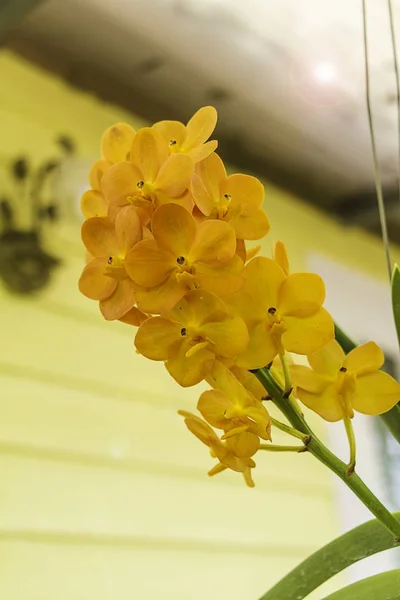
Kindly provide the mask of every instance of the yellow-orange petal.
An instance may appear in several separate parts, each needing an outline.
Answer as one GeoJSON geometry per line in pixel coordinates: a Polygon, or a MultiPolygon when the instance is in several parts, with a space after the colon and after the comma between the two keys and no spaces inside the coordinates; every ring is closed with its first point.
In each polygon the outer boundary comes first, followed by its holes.
{"type": "Polygon", "coordinates": [[[294,273],[285,278],[279,290],[278,299],[278,308],[281,315],[284,316],[288,315],[301,318],[313,316],[321,307],[325,298],[325,286],[323,280],[317,274],[307,273],[294,273]]]}
{"type": "Polygon", "coordinates": [[[118,285],[112,295],[100,302],[100,310],[103,316],[107,320],[114,320],[119,319],[125,315],[133,306],[135,302],[135,291],[133,282],[129,279],[118,281],[118,285]]]}
{"type": "Polygon", "coordinates": [[[285,275],[277,263],[271,259],[263,257],[256,257],[249,262],[246,266],[246,273],[247,277],[244,289],[251,297],[258,304],[266,309],[272,307],[277,308],[278,304],[279,291],[282,284],[285,279],[285,275]]]}
{"type": "Polygon", "coordinates": [[[161,134],[153,127],[142,127],[136,134],[133,139],[130,155],[130,160],[138,169],[141,172],[144,182],[154,183],[162,166],[168,158],[169,154],[168,144],[163,138],[161,134]]]}
{"type": "Polygon", "coordinates": [[[357,376],[356,383],[356,393],[352,396],[351,401],[353,408],[358,412],[369,415],[379,415],[385,413],[396,405],[400,400],[400,385],[393,377],[382,371],[376,371],[357,376]]]}
{"type": "Polygon", "coordinates": [[[268,218],[265,212],[261,209],[250,211],[237,212],[232,209],[227,214],[225,218],[231,225],[235,231],[237,238],[249,240],[258,240],[265,236],[270,231],[270,226],[268,218]]]}
{"type": "Polygon", "coordinates": [[[225,319],[228,313],[224,302],[217,296],[207,291],[199,290],[193,290],[186,293],[186,294],[167,315],[170,319],[180,323],[183,327],[200,327],[207,323],[225,319]]]}
{"type": "Polygon", "coordinates": [[[183,387],[189,387],[200,383],[209,373],[215,358],[213,353],[206,348],[201,349],[193,355],[187,356],[190,345],[186,339],[183,343],[173,348],[177,352],[171,353],[165,365],[171,376],[183,387]]]}
{"type": "Polygon", "coordinates": [[[275,339],[269,334],[263,321],[250,332],[250,341],[245,351],[237,357],[236,364],[240,367],[247,369],[255,369],[262,368],[268,365],[277,355],[279,351],[275,339]]]}
{"type": "Polygon", "coordinates": [[[127,254],[124,262],[127,273],[135,283],[143,287],[151,287],[159,285],[165,281],[176,266],[176,259],[172,254],[160,248],[155,240],[143,240],[134,245],[127,254]]]}
{"type": "Polygon", "coordinates": [[[138,327],[146,320],[150,317],[150,316],[140,310],[134,305],[126,314],[119,318],[119,322],[120,321],[126,324],[138,327]]]}
{"type": "Polygon", "coordinates": [[[317,371],[319,373],[331,376],[336,377],[339,370],[343,365],[345,355],[341,347],[337,341],[333,339],[321,349],[307,356],[308,361],[313,370],[317,371]]]}
{"type": "Polygon", "coordinates": [[[281,268],[287,277],[289,274],[289,262],[287,253],[285,245],[282,241],[277,241],[274,245],[273,254],[273,258],[278,264],[281,268]]]}
{"type": "Polygon", "coordinates": [[[106,170],[113,164],[105,160],[97,160],[92,166],[89,175],[89,182],[92,189],[97,191],[101,191],[101,184],[103,176],[106,170]]]}
{"type": "Polygon", "coordinates": [[[334,327],[331,315],[325,309],[321,308],[316,314],[310,317],[302,318],[288,316],[284,318],[287,329],[282,336],[282,344],[287,351],[299,354],[304,354],[308,355],[322,348],[334,338],[334,327]]]}
{"type": "Polygon", "coordinates": [[[266,312],[260,303],[254,301],[251,296],[242,289],[226,298],[225,302],[232,310],[243,318],[250,331],[261,322],[265,322],[266,312]]]}
{"type": "Polygon", "coordinates": [[[154,184],[154,188],[156,192],[161,192],[171,197],[178,197],[183,195],[187,189],[194,170],[194,164],[192,159],[186,155],[178,154],[169,156],[160,169],[154,184]]]}
{"type": "Polygon", "coordinates": [[[230,450],[239,458],[248,458],[252,456],[259,450],[260,444],[260,440],[258,436],[252,433],[246,431],[234,436],[227,438],[227,445],[230,450]]]}
{"type": "Polygon", "coordinates": [[[107,265],[107,259],[101,258],[95,258],[86,265],[79,280],[79,289],[82,294],[91,299],[100,301],[110,296],[114,291],[117,286],[117,281],[105,275],[104,272],[107,265]]]}
{"type": "Polygon", "coordinates": [[[186,128],[184,124],[178,121],[166,120],[155,123],[152,127],[160,133],[166,142],[170,145],[171,151],[173,151],[173,147],[176,146],[180,147],[183,144],[186,137],[186,128]]]}
{"type": "Polygon", "coordinates": [[[218,437],[215,432],[204,420],[189,412],[180,409],[177,413],[184,417],[185,423],[189,430],[201,441],[206,445],[210,447],[210,441],[217,443],[221,443],[218,437]]]}
{"type": "Polygon", "coordinates": [[[234,365],[230,369],[234,375],[246,390],[250,392],[256,399],[260,400],[268,394],[255,375],[247,370],[234,365]]]}
{"type": "Polygon", "coordinates": [[[131,126],[126,123],[117,123],[105,129],[101,141],[101,149],[103,158],[111,163],[121,162],[126,160],[135,134],[135,130],[131,126]]]}
{"type": "Polygon", "coordinates": [[[176,258],[180,257],[187,258],[196,235],[196,224],[194,219],[190,213],[184,208],[176,204],[166,204],[159,207],[155,212],[152,219],[152,230],[154,237],[160,247],[172,253],[176,258]]]}
{"type": "Polygon", "coordinates": [[[81,230],[82,241],[89,252],[93,257],[107,257],[117,255],[121,252],[116,235],[114,225],[108,218],[102,217],[92,217],[83,223],[81,230]]]}
{"type": "Polygon", "coordinates": [[[205,185],[202,179],[199,175],[195,173],[192,178],[190,184],[190,190],[196,205],[204,216],[209,216],[214,208],[215,203],[214,199],[210,194],[205,185]]]}
{"type": "Polygon", "coordinates": [[[294,387],[295,386],[301,388],[311,393],[317,394],[323,392],[325,388],[336,380],[335,379],[317,372],[303,365],[291,365],[290,370],[294,387]]]}
{"type": "Polygon", "coordinates": [[[340,398],[336,385],[330,385],[320,394],[314,394],[300,388],[297,391],[299,400],[306,406],[321,416],[321,417],[330,422],[336,422],[346,417],[343,405],[340,400],[340,398]]]}
{"type": "Polygon", "coordinates": [[[236,251],[236,237],[233,228],[227,223],[216,220],[209,220],[201,222],[198,226],[197,234],[191,249],[189,262],[215,262],[217,261],[226,262],[232,259],[236,251]]]}
{"type": "Polygon", "coordinates": [[[130,201],[127,199],[137,195],[140,196],[140,190],[137,184],[142,181],[142,175],[138,168],[131,162],[120,162],[110,167],[103,175],[101,187],[105,197],[111,205],[122,206],[126,205],[130,201]]]}
{"type": "MultiPolygon", "coordinates": [[[[135,345],[138,351],[146,357],[152,360],[167,360],[175,347],[182,344],[184,340],[181,334],[181,327],[180,325],[162,317],[151,317],[144,322],[139,328],[135,337],[135,345]]],[[[179,351],[177,347],[175,352],[179,351]]]]}
{"type": "Polygon", "coordinates": [[[81,199],[81,209],[83,216],[87,219],[93,217],[103,217],[107,216],[108,210],[108,203],[101,191],[97,191],[92,189],[85,192],[81,199]]]}
{"type": "Polygon", "coordinates": [[[172,272],[168,278],[162,283],[160,285],[148,288],[136,285],[136,298],[138,307],[144,312],[154,314],[163,314],[172,309],[181,299],[187,291],[184,285],[177,282],[175,272],[172,272]]]}
{"type": "Polygon", "coordinates": [[[213,140],[197,146],[188,151],[184,153],[191,158],[195,164],[200,162],[210,156],[218,147],[218,141],[213,140]]]}
{"type": "Polygon", "coordinates": [[[199,109],[188,122],[186,126],[186,138],[182,147],[186,151],[206,142],[214,130],[216,125],[218,116],[215,108],[211,106],[206,106],[199,109]]]}
{"type": "Polygon", "coordinates": [[[115,221],[115,231],[120,249],[124,255],[137,243],[142,239],[142,226],[136,210],[131,204],[122,208],[118,214],[115,221]]]}
{"type": "Polygon", "coordinates": [[[243,285],[245,281],[245,268],[243,262],[236,254],[229,262],[219,263],[221,262],[209,263],[196,263],[196,278],[201,288],[211,292],[219,296],[224,297],[237,292],[243,285]]]}
{"type": "Polygon", "coordinates": [[[242,211],[259,209],[262,205],[264,200],[264,187],[260,181],[255,177],[243,174],[233,174],[226,179],[221,188],[221,194],[229,194],[230,198],[230,205],[233,209],[240,208],[242,211]]]}
{"type": "Polygon", "coordinates": [[[231,422],[225,417],[225,413],[232,405],[231,400],[224,394],[218,390],[209,390],[202,393],[199,399],[197,406],[198,410],[206,420],[208,422],[213,426],[218,428],[223,429],[231,422]]]}
{"type": "Polygon", "coordinates": [[[343,365],[350,373],[355,373],[359,376],[367,373],[376,371],[380,369],[384,363],[384,356],[383,352],[379,346],[373,342],[368,342],[355,348],[344,358],[343,365]]]}
{"type": "Polygon", "coordinates": [[[212,341],[212,349],[215,354],[227,357],[234,357],[243,352],[246,348],[249,342],[249,336],[246,324],[240,317],[230,317],[223,320],[205,323],[201,327],[201,331],[207,340],[212,341]]]}
{"type": "Polygon", "coordinates": [[[213,153],[196,165],[196,173],[203,182],[209,194],[215,201],[219,201],[222,194],[222,187],[227,177],[226,169],[222,160],[217,154],[213,153]]]}

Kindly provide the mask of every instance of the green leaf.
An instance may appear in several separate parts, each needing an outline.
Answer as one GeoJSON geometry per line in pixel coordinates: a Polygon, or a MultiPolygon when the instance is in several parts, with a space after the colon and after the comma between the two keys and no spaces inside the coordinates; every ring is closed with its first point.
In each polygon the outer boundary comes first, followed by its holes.
{"type": "Polygon", "coordinates": [[[391,571],[376,575],[355,583],[343,589],[328,596],[323,600],[399,600],[400,596],[400,569],[396,569],[391,571]]]}
{"type": "MultiPolygon", "coordinates": [[[[400,542],[396,543],[388,531],[376,520],[372,520],[344,534],[313,554],[299,565],[264,595],[259,600],[302,600],[310,593],[323,583],[349,566],[367,557],[388,549],[400,546],[400,542]]],[[[400,523],[400,512],[393,515],[400,523]]],[[[364,596],[360,595],[357,600],[364,600],[364,596]]],[[[381,600],[377,596],[375,600],[381,600]]]]}
{"type": "Polygon", "coordinates": [[[396,329],[398,340],[400,345],[400,272],[399,265],[395,264],[392,275],[392,302],[393,312],[396,329]]]}

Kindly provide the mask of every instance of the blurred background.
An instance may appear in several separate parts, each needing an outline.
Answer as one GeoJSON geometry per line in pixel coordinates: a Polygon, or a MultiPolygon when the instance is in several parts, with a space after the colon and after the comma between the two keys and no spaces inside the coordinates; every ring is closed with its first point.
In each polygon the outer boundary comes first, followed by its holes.
{"type": "MultiPolygon", "coordinates": [[[[199,599],[204,598],[256,599],[302,559],[341,532],[370,518],[360,505],[311,455],[258,457],[254,490],[246,489],[240,477],[229,472],[209,481],[206,474],[212,463],[205,448],[190,436],[176,413],[179,408],[194,410],[199,390],[179,388],[160,366],[134,354],[133,329],[124,324],[103,322],[96,305],[79,294],[76,284],[85,260],[80,238],[80,196],[88,188],[87,175],[92,162],[100,156],[100,135],[112,122],[125,121],[136,127],[162,119],[187,120],[199,107],[212,103],[219,111],[219,153],[232,170],[256,174],[266,186],[265,208],[273,225],[262,252],[270,254],[274,239],[286,241],[293,270],[313,269],[325,278],[328,308],[346,331],[361,343],[372,338],[383,346],[391,373],[399,373],[397,340],[393,331],[384,252],[381,241],[365,100],[361,2],[341,0],[1,0],[0,11],[0,595],[8,600],[199,599]]],[[[397,100],[387,4],[381,0],[368,0],[372,102],[393,258],[400,263],[400,207],[398,188],[397,100]]],[[[356,417],[360,473],[390,508],[400,510],[400,453],[377,419],[356,417]]],[[[400,563],[398,550],[356,567],[314,594],[316,600],[344,582],[400,563]]],[[[342,429],[309,416],[316,429],[346,461],[347,451],[342,429]]],[[[395,24],[400,31],[400,0],[393,0],[395,24]]]]}

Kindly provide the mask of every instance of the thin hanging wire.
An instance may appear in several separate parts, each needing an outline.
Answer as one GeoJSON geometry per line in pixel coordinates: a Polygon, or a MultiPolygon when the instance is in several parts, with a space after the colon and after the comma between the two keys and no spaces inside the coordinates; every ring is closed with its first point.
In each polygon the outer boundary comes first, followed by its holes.
{"type": "Polygon", "coordinates": [[[400,204],[400,84],[399,69],[397,55],[397,49],[396,36],[394,22],[393,8],[392,4],[392,0],[388,0],[388,6],[390,25],[393,56],[393,60],[395,73],[396,84],[397,106],[397,120],[398,142],[398,182],[399,202],[400,204]]]}
{"type": "Polygon", "coordinates": [[[369,125],[372,151],[373,157],[376,190],[381,228],[382,238],[385,250],[389,279],[391,282],[392,268],[387,227],[387,222],[382,187],[382,183],[380,173],[376,147],[375,134],[372,113],[370,95],[370,80],[369,69],[368,46],[367,23],[367,15],[366,0],[362,0],[363,18],[363,29],[364,47],[365,67],[366,99],[369,125]]]}

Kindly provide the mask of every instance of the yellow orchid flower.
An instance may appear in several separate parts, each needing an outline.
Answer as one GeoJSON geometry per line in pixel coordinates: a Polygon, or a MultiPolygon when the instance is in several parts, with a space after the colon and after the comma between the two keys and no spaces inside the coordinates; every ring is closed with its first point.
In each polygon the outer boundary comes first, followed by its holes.
{"type": "Polygon", "coordinates": [[[308,354],[317,350],[334,338],[334,328],[332,318],[322,306],[325,296],[325,287],[321,278],[316,274],[304,273],[295,273],[287,276],[275,260],[262,257],[256,257],[246,265],[246,280],[242,289],[227,300],[230,306],[242,316],[248,326],[250,334],[250,342],[243,354],[237,357],[236,364],[240,367],[252,369],[262,368],[268,364],[279,354],[283,355],[285,350],[299,354],[308,354]]]}
{"type": "Polygon", "coordinates": [[[336,340],[332,340],[329,344],[307,357],[311,368],[299,365],[291,366],[292,377],[297,389],[298,397],[302,403],[328,421],[334,422],[346,418],[352,418],[355,411],[369,415],[378,415],[388,411],[400,400],[400,385],[396,380],[386,373],[379,370],[384,362],[384,356],[382,351],[373,341],[359,346],[346,355],[336,340]]]}
{"type": "Polygon", "coordinates": [[[217,141],[207,141],[213,132],[217,122],[217,112],[215,108],[211,106],[207,106],[199,109],[188,122],[186,126],[177,121],[162,121],[153,125],[153,128],[159,132],[168,145],[171,154],[179,153],[189,155],[195,163],[201,161],[215,151],[218,145],[217,141]]]}
{"type": "Polygon", "coordinates": [[[140,326],[135,338],[135,344],[138,351],[149,359],[160,361],[164,361],[167,369],[171,375],[181,386],[186,387],[197,384],[210,374],[215,358],[220,356],[233,357],[244,350],[248,342],[248,333],[244,321],[239,317],[231,315],[222,300],[213,294],[205,291],[196,290],[188,292],[172,310],[160,317],[151,317],[140,326]]]}
{"type": "Polygon", "coordinates": [[[214,430],[203,420],[190,412],[181,410],[177,412],[184,417],[185,424],[192,433],[204,444],[210,448],[211,457],[218,459],[219,463],[212,468],[208,473],[209,477],[228,469],[242,473],[246,483],[249,487],[254,487],[254,483],[251,475],[251,468],[255,468],[255,463],[251,458],[257,451],[260,445],[259,438],[252,433],[244,432],[223,442],[218,437],[214,430]]]}
{"type": "Polygon", "coordinates": [[[168,204],[160,207],[154,213],[151,224],[154,240],[144,240],[135,246],[126,256],[126,268],[131,278],[137,285],[137,301],[140,309],[149,313],[162,313],[173,307],[189,289],[205,289],[222,296],[236,291],[242,286],[244,279],[244,264],[235,253],[236,247],[235,233],[229,224],[223,222],[210,220],[197,223],[190,213],[182,207],[175,204],[168,204]]]}
{"type": "Polygon", "coordinates": [[[115,164],[106,170],[101,181],[102,191],[110,206],[110,215],[112,219],[120,208],[130,204],[136,207],[143,223],[146,224],[150,218],[154,209],[165,202],[177,202],[191,210],[193,203],[187,192],[188,186],[194,170],[193,160],[189,156],[181,155],[169,155],[168,146],[160,134],[154,128],[144,127],[137,132],[133,138],[129,159],[115,164]]]}
{"type": "Polygon", "coordinates": [[[114,164],[126,160],[129,156],[133,138],[135,134],[135,130],[129,125],[125,123],[116,123],[105,130],[102,137],[101,143],[102,159],[95,162],[92,167],[89,174],[89,182],[92,189],[84,193],[81,200],[81,209],[84,217],[89,218],[97,216],[107,216],[109,204],[102,192],[101,182],[105,171],[114,164]]]}
{"type": "Polygon", "coordinates": [[[134,284],[127,274],[124,264],[126,254],[142,237],[142,229],[138,215],[133,207],[129,206],[121,210],[117,217],[115,224],[107,218],[101,217],[93,217],[83,223],[81,233],[83,242],[93,259],[86,265],[79,281],[79,289],[88,298],[100,301],[100,309],[104,317],[108,320],[119,319],[129,311],[135,303],[134,284]]]}
{"type": "Polygon", "coordinates": [[[106,129],[102,135],[101,144],[101,149],[103,160],[107,161],[110,165],[127,160],[129,157],[133,140],[135,136],[136,132],[131,126],[125,123],[116,123],[106,129]]]}
{"type": "Polygon", "coordinates": [[[261,208],[264,200],[264,187],[258,179],[249,175],[239,174],[234,174],[228,177],[223,162],[217,154],[214,153],[196,165],[196,172],[192,178],[190,188],[196,205],[204,215],[210,218],[220,219],[228,222],[232,225],[238,239],[256,240],[265,236],[270,228],[267,216],[261,208]]]}
{"type": "Polygon", "coordinates": [[[264,439],[270,440],[271,421],[265,406],[244,387],[227,367],[219,361],[215,361],[207,382],[215,389],[203,392],[198,402],[197,408],[207,422],[214,427],[225,430],[224,440],[245,431],[249,431],[264,439]]]}

